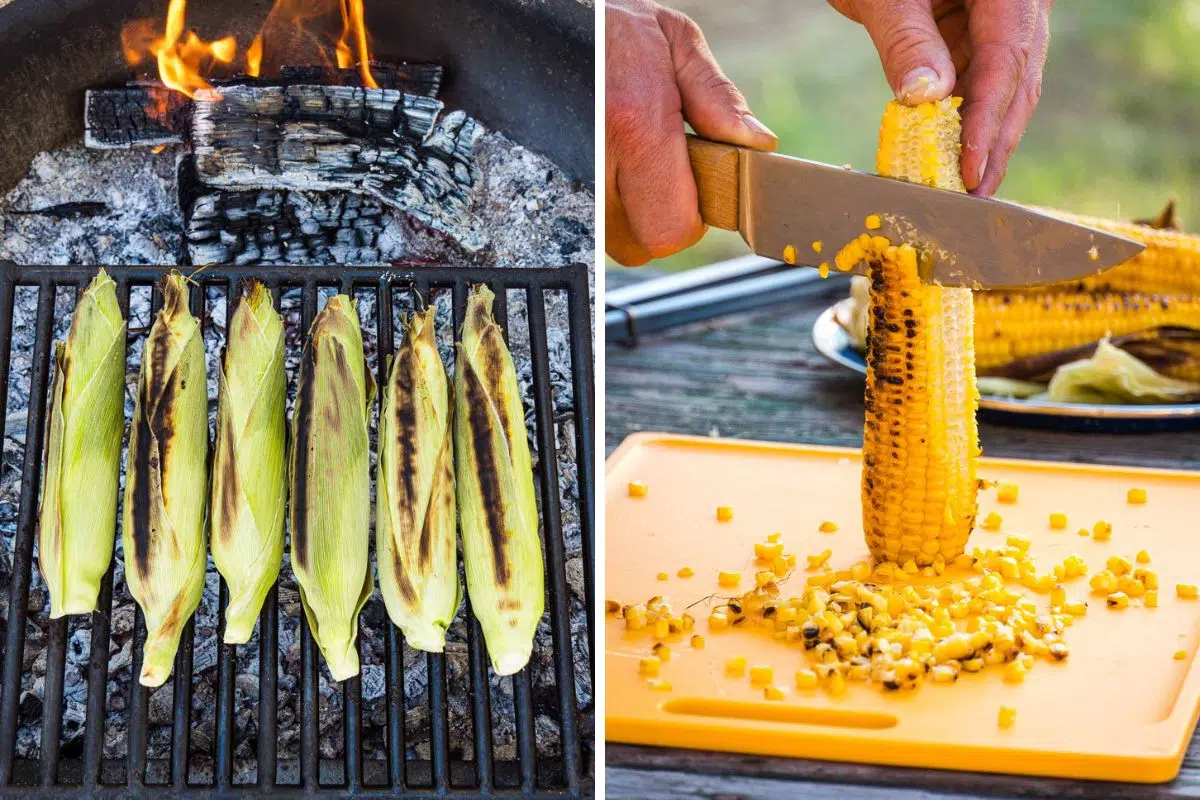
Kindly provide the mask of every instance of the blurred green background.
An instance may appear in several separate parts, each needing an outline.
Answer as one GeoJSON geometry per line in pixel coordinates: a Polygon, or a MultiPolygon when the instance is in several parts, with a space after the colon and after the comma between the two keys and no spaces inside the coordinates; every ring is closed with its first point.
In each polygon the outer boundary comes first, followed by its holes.
{"type": "MultiPolygon", "coordinates": [[[[1200,52],[1200,0],[1057,0],[1052,16],[1052,37],[1041,103],[998,194],[1005,199],[1124,219],[1154,216],[1170,196],[1177,197],[1183,227],[1200,230],[1200,52]]],[[[689,14],[702,28],[719,63],[746,96],[755,114],[779,135],[781,152],[872,171],[880,114],[890,95],[875,51],[864,30],[818,0],[675,0],[665,3],[689,14]]],[[[712,230],[697,247],[647,266],[677,271],[748,252],[738,235],[712,230]]]]}

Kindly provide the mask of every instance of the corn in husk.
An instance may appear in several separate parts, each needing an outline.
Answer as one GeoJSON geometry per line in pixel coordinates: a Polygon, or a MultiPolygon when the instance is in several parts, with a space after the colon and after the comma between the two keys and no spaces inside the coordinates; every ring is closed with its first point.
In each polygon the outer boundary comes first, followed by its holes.
{"type": "Polygon", "coordinates": [[[198,605],[204,588],[206,557],[204,529],[208,492],[207,456],[208,440],[207,393],[205,357],[200,324],[188,309],[188,290],[183,276],[173,271],[160,284],[165,298],[145,344],[137,388],[135,415],[131,429],[123,513],[123,541],[126,577],[131,593],[144,612],[147,630],[140,681],[145,686],[159,686],[169,677],[182,630],[198,605]]]}
{"type": "Polygon", "coordinates": [[[461,601],[457,570],[456,525],[451,404],[448,379],[435,342],[434,308],[430,308],[404,321],[404,339],[391,366],[387,385],[384,389],[378,441],[376,548],[380,587],[389,615],[412,647],[429,652],[443,652],[446,632],[461,601]]]}
{"type": "Polygon", "coordinates": [[[357,638],[359,612],[373,590],[369,559],[370,504],[369,485],[369,412],[376,388],[364,358],[359,320],[352,300],[344,294],[331,298],[315,319],[301,360],[296,405],[293,416],[290,464],[291,496],[291,558],[308,624],[335,680],[341,681],[359,673],[357,638]]]}
{"type": "Polygon", "coordinates": [[[110,565],[115,538],[121,443],[124,426],[123,408],[126,326],[117,301],[114,282],[102,268],[78,300],[66,342],[56,342],[54,372],[45,448],[39,534],[39,567],[50,594],[50,618],[92,612],[96,607],[100,584],[110,565]]]}
{"type": "Polygon", "coordinates": [[[217,420],[211,511],[212,528],[211,545],[214,563],[228,585],[229,598],[225,613],[225,643],[244,643],[249,640],[265,596],[277,578],[282,560],[286,498],[285,416],[286,386],[282,319],[274,309],[270,292],[258,281],[252,282],[230,321],[226,348],[219,373],[220,401],[217,420]]]}
{"type": "Polygon", "coordinates": [[[492,314],[493,293],[484,285],[475,287],[469,299],[456,361],[456,406],[455,437],[458,502],[467,586],[473,612],[480,623],[494,670],[501,675],[513,674],[523,668],[530,658],[534,634],[544,609],[544,574],[538,530],[539,522],[523,408],[512,358],[492,314]]]}

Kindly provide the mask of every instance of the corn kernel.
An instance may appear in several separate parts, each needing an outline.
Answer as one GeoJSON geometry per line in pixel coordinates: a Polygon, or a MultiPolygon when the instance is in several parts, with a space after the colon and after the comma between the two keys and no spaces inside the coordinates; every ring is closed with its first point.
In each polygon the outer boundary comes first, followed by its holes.
{"type": "Polygon", "coordinates": [[[667,638],[670,633],[670,624],[668,619],[664,617],[659,617],[654,624],[654,634],[655,638],[661,640],[667,638]]]}
{"type": "Polygon", "coordinates": [[[1031,539],[1024,537],[1010,536],[1005,540],[1008,546],[1016,548],[1024,553],[1028,551],[1031,545],[1031,539]]]}
{"type": "Polygon", "coordinates": [[[797,262],[797,250],[793,245],[789,244],[785,246],[783,253],[783,261],[790,265],[795,265],[797,262]]]}
{"type": "Polygon", "coordinates": [[[1129,603],[1129,599],[1128,595],[1122,592],[1115,592],[1107,596],[1106,603],[1109,608],[1120,610],[1128,607],[1129,603]]]}
{"type": "Polygon", "coordinates": [[[1006,729],[1012,727],[1015,722],[1017,711],[1013,707],[1001,706],[998,715],[998,727],[1006,729]]]}
{"type": "Polygon", "coordinates": [[[1127,493],[1127,502],[1130,504],[1144,504],[1147,500],[1147,494],[1145,488],[1130,488],[1127,493]]]}
{"type": "Polygon", "coordinates": [[[781,688],[774,686],[768,686],[764,688],[764,698],[769,701],[782,701],[785,697],[785,693],[781,688]]]}
{"type": "Polygon", "coordinates": [[[780,541],[782,535],[779,531],[768,535],[767,540],[770,543],[775,543],[780,541]]]}
{"type": "Polygon", "coordinates": [[[647,679],[647,684],[652,690],[661,691],[672,691],[672,685],[670,681],[665,679],[647,679]]]}
{"type": "Polygon", "coordinates": [[[640,674],[650,677],[655,677],[659,675],[661,665],[661,661],[656,657],[647,657],[639,660],[639,670],[640,674]]]}
{"type": "Polygon", "coordinates": [[[1077,532],[1079,536],[1087,537],[1091,535],[1088,529],[1084,528],[1080,528],[1077,532]]]}
{"type": "Polygon", "coordinates": [[[830,271],[830,266],[828,262],[821,262],[818,267],[818,273],[820,278],[825,279],[829,277],[830,271]]]}
{"type": "Polygon", "coordinates": [[[835,671],[830,674],[827,680],[826,687],[830,694],[834,696],[839,696],[845,693],[847,686],[845,679],[840,672],[835,671]]]}
{"type": "Polygon", "coordinates": [[[700,635],[692,635],[690,642],[691,646],[695,649],[704,649],[706,643],[704,637],[700,635]]]}
{"type": "Polygon", "coordinates": [[[754,665],[750,667],[749,673],[750,683],[757,685],[763,685],[770,684],[773,679],[773,668],[768,665],[754,665]]]}
{"type": "Polygon", "coordinates": [[[639,630],[647,626],[647,612],[644,605],[639,604],[631,606],[625,606],[623,613],[627,629],[632,630],[639,630]]]}
{"type": "Polygon", "coordinates": [[[783,544],[776,542],[768,542],[764,543],[755,543],[754,548],[757,559],[769,561],[781,555],[783,550],[783,544]]]}
{"type": "Polygon", "coordinates": [[[832,521],[824,521],[820,523],[818,530],[823,533],[832,533],[837,531],[838,527],[836,523],[832,521]]]}
{"type": "Polygon", "coordinates": [[[776,557],[772,562],[772,571],[776,576],[781,578],[786,576],[789,570],[787,559],[781,556],[782,557],[776,557]]]}
{"type": "Polygon", "coordinates": [[[805,668],[797,671],[795,677],[795,685],[801,689],[808,689],[815,688],[818,684],[818,675],[811,669],[805,668]]]}
{"type": "Polygon", "coordinates": [[[1182,649],[1176,651],[1173,655],[1173,660],[1185,660],[1187,657],[1187,651],[1182,649]]]}
{"type": "Polygon", "coordinates": [[[993,511],[986,516],[982,523],[982,527],[987,530],[997,530],[1001,527],[1002,521],[1002,516],[993,511]]]}
{"type": "Polygon", "coordinates": [[[670,648],[668,645],[662,642],[658,642],[652,647],[652,651],[659,661],[665,663],[669,661],[671,653],[670,648]]]}
{"type": "Polygon", "coordinates": [[[631,481],[628,485],[628,493],[630,497],[639,498],[647,497],[648,491],[648,484],[643,481],[631,481]]]}
{"type": "Polygon", "coordinates": [[[1051,528],[1056,529],[1065,529],[1067,525],[1067,517],[1065,513],[1061,512],[1052,512],[1049,517],[1049,523],[1051,528]]]}
{"type": "Polygon", "coordinates": [[[1081,616],[1086,615],[1087,607],[1087,603],[1083,601],[1069,601],[1063,604],[1063,611],[1074,616],[1081,616]]]}
{"type": "Polygon", "coordinates": [[[1196,585],[1192,584],[1183,584],[1181,583],[1176,585],[1176,593],[1178,598],[1185,599],[1196,599],[1198,595],[1198,589],[1196,585]]]}
{"type": "Polygon", "coordinates": [[[1109,558],[1106,563],[1107,569],[1117,576],[1125,575],[1131,571],[1132,566],[1128,559],[1114,555],[1109,558]]]}
{"type": "Polygon", "coordinates": [[[808,565],[807,569],[812,570],[817,569],[825,565],[831,557],[832,552],[829,548],[820,553],[812,555],[806,556],[806,560],[808,565]]]}
{"type": "Polygon", "coordinates": [[[1097,541],[1105,541],[1111,538],[1113,528],[1111,524],[1107,521],[1102,520],[1095,523],[1093,530],[1093,538],[1097,541]]]}
{"type": "Polygon", "coordinates": [[[1151,562],[1151,558],[1147,550],[1143,549],[1136,554],[1135,558],[1138,563],[1146,564],[1151,562]]]}
{"type": "Polygon", "coordinates": [[[773,571],[765,570],[755,572],[755,583],[758,588],[775,582],[777,576],[773,571]]]}
{"type": "Polygon", "coordinates": [[[655,578],[659,581],[667,581],[669,577],[666,572],[658,572],[655,578]]]}
{"type": "Polygon", "coordinates": [[[1004,679],[1009,682],[1023,682],[1026,674],[1027,670],[1023,662],[1019,660],[1015,660],[1006,664],[1004,679]]]}
{"type": "Polygon", "coordinates": [[[740,573],[729,571],[719,571],[718,576],[718,585],[725,588],[731,588],[735,587],[739,584],[741,577],[740,573]]]}
{"type": "Polygon", "coordinates": [[[685,566],[678,570],[677,576],[681,578],[689,578],[694,575],[694,571],[692,568],[685,566]]]}
{"type": "Polygon", "coordinates": [[[1011,504],[1017,502],[1019,490],[1017,484],[1013,483],[1000,483],[997,495],[997,501],[1002,503],[1011,504]]]}
{"type": "Polygon", "coordinates": [[[881,220],[879,215],[871,214],[866,217],[864,223],[867,230],[878,230],[881,226],[881,220]]]}
{"type": "Polygon", "coordinates": [[[725,672],[728,677],[743,677],[746,671],[747,661],[744,656],[735,656],[727,659],[725,663],[725,672]]]}
{"type": "Polygon", "coordinates": [[[1146,608],[1154,608],[1158,607],[1158,592],[1155,590],[1147,590],[1143,598],[1143,603],[1146,608]]]}
{"type": "Polygon", "coordinates": [[[1061,586],[1055,586],[1050,593],[1050,604],[1052,607],[1057,606],[1061,607],[1066,601],[1066,594],[1065,589],[1061,586]]]}
{"type": "Polygon", "coordinates": [[[716,517],[718,521],[730,521],[733,517],[733,506],[718,506],[716,510],[716,517]]]}
{"type": "Polygon", "coordinates": [[[1145,570],[1141,578],[1144,584],[1147,589],[1159,589],[1159,579],[1156,571],[1152,570],[1145,570]]]}
{"type": "Polygon", "coordinates": [[[710,630],[720,630],[729,627],[729,619],[726,614],[719,612],[713,612],[708,619],[708,623],[710,630]]]}

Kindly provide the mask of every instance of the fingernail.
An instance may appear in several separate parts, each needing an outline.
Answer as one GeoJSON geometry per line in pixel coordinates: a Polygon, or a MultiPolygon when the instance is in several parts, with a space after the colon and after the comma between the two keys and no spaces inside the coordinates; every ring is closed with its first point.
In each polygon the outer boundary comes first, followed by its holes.
{"type": "Polygon", "coordinates": [[[775,134],[752,114],[744,114],[741,118],[746,127],[753,133],[769,136],[773,138],[777,138],[775,134]]]}
{"type": "Polygon", "coordinates": [[[986,174],[986,170],[988,162],[988,155],[985,155],[983,159],[980,164],[978,173],[979,179],[976,185],[982,184],[983,181],[986,174]]]}
{"type": "Polygon", "coordinates": [[[909,71],[902,80],[897,94],[899,99],[903,101],[918,100],[926,100],[933,90],[937,88],[940,79],[938,73],[930,67],[921,66],[909,71]]]}

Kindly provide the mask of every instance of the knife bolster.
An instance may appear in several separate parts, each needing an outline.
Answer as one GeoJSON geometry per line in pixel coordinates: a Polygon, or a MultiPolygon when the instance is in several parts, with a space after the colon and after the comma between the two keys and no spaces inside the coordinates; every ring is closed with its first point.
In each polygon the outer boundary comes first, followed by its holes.
{"type": "Polygon", "coordinates": [[[738,147],[710,141],[688,135],[689,154],[697,188],[700,214],[703,222],[710,226],[733,231],[738,230],[739,199],[738,193],[739,160],[738,147]]]}

